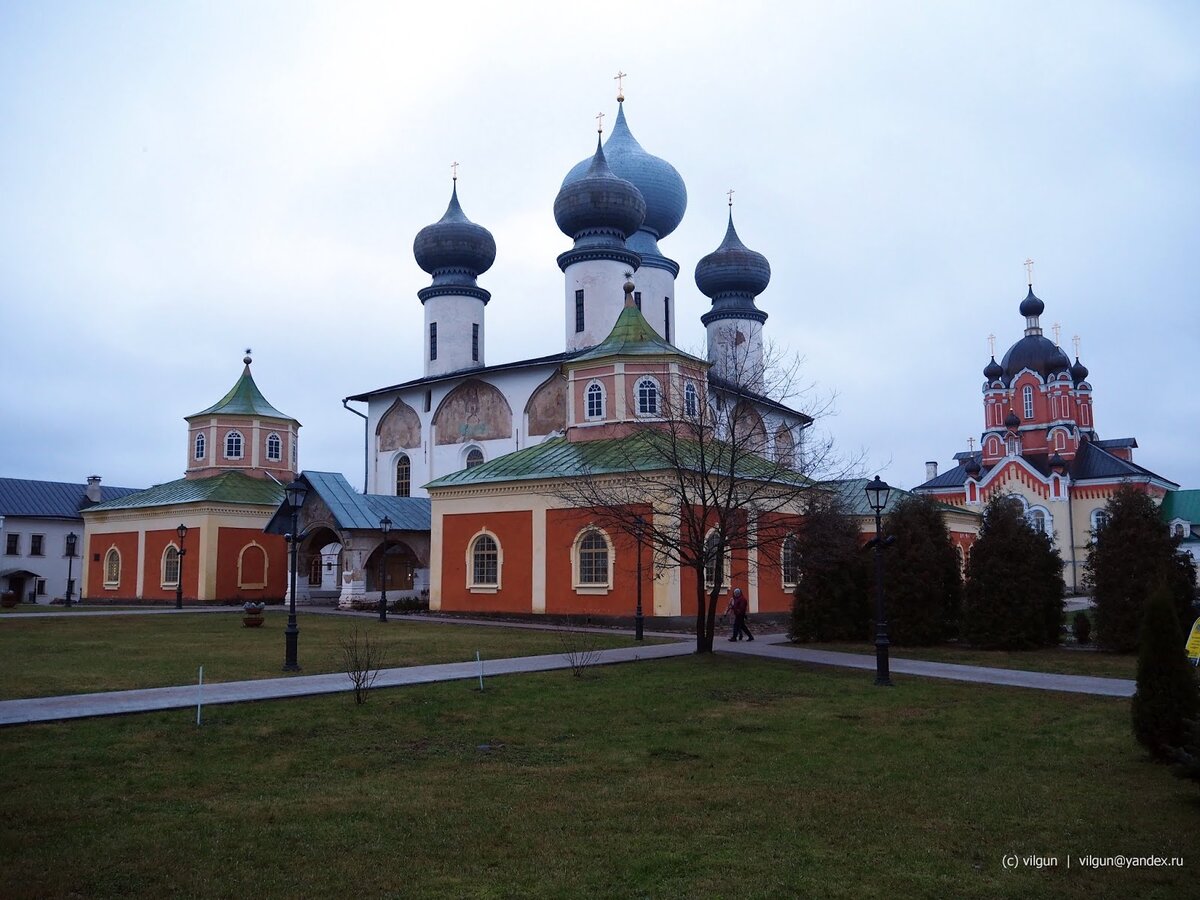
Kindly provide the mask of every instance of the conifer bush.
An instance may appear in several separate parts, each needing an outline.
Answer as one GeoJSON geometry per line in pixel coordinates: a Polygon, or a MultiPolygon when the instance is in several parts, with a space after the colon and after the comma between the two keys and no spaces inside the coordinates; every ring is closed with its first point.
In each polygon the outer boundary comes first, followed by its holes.
{"type": "Polygon", "coordinates": [[[1078,644],[1085,645],[1090,642],[1091,632],[1091,619],[1084,610],[1080,610],[1075,613],[1072,622],[1072,629],[1075,639],[1078,644]]]}
{"type": "Polygon", "coordinates": [[[962,580],[957,555],[939,503],[928,496],[905,495],[884,520],[884,535],[895,540],[884,550],[885,601],[891,642],[900,645],[926,645],[940,643],[957,635],[962,599],[962,580]]]}
{"type": "Polygon", "coordinates": [[[962,637],[975,646],[999,649],[1027,649],[1058,644],[1061,637],[1064,587],[1061,558],[1047,535],[1034,530],[1027,522],[1020,504],[1007,497],[994,497],[987,505],[979,537],[970,555],[964,592],[962,637]]]}
{"type": "Polygon", "coordinates": [[[1187,739],[1186,720],[1196,718],[1200,702],[1195,677],[1186,657],[1185,644],[1170,589],[1165,585],[1157,585],[1147,602],[1141,623],[1137,675],[1137,689],[1131,705],[1133,731],[1137,740],[1156,758],[1165,760],[1171,757],[1175,749],[1185,746],[1187,739]]]}
{"type": "Polygon", "coordinates": [[[1134,485],[1120,487],[1106,506],[1104,524],[1092,534],[1094,539],[1085,567],[1085,582],[1096,604],[1095,615],[1098,644],[1106,649],[1127,652],[1133,652],[1139,646],[1138,629],[1150,592],[1155,585],[1165,587],[1179,623],[1191,623],[1195,594],[1195,565],[1189,556],[1178,552],[1179,538],[1171,536],[1150,496],[1134,485]]]}
{"type": "Polygon", "coordinates": [[[862,640],[868,638],[869,604],[869,555],[862,551],[858,526],[838,499],[832,498],[811,506],[805,516],[803,529],[797,534],[798,580],[793,602],[790,636],[793,641],[862,640]]]}

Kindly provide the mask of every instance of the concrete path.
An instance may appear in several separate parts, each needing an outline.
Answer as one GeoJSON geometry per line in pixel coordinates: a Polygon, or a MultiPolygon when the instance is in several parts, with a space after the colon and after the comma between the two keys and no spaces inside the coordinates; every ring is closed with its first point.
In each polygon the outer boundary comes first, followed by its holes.
{"type": "Polygon", "coordinates": [[[84,607],[74,606],[69,609],[61,606],[55,607],[53,611],[36,611],[0,614],[0,623],[12,619],[43,618],[68,618],[106,616],[183,615],[199,613],[236,613],[240,615],[243,611],[241,606],[220,605],[222,606],[190,606],[180,610],[172,607],[118,608],[114,609],[101,607],[84,607]]]}
{"type": "MultiPolygon", "coordinates": [[[[346,692],[353,688],[345,672],[327,674],[208,684],[201,689],[196,685],[4,701],[0,701],[0,726],[119,714],[195,707],[199,699],[206,705],[346,692]]],[[[469,662],[396,668],[381,671],[373,686],[379,688],[479,678],[480,663],[469,662]]],[[[562,653],[537,656],[483,661],[484,679],[497,675],[545,671],[570,668],[570,663],[562,653]]],[[[597,651],[596,665],[687,655],[695,650],[691,641],[597,651]]]]}
{"type": "MultiPolygon", "coordinates": [[[[891,675],[909,675],[988,684],[1126,698],[1133,696],[1137,685],[1133,680],[1047,673],[959,664],[932,662],[891,657],[888,662],[891,675]]],[[[755,641],[731,642],[721,636],[717,649],[721,652],[859,669],[874,670],[877,662],[873,655],[816,650],[780,645],[787,641],[787,636],[775,634],[758,636],[755,641]]]]}

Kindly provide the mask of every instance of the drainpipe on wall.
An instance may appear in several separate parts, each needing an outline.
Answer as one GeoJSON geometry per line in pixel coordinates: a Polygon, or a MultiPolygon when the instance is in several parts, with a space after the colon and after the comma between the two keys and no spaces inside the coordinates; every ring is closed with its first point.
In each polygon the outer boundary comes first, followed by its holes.
{"type": "Polygon", "coordinates": [[[1073,512],[1071,496],[1071,484],[1068,479],[1063,479],[1068,512],[1069,545],[1070,550],[1072,573],[1072,593],[1078,595],[1078,585],[1076,551],[1073,523],[1073,512]]]}
{"type": "Polygon", "coordinates": [[[364,483],[363,494],[366,495],[368,491],[369,449],[369,420],[367,415],[348,406],[349,399],[347,398],[342,401],[345,409],[354,414],[360,417],[364,420],[364,483]]]}

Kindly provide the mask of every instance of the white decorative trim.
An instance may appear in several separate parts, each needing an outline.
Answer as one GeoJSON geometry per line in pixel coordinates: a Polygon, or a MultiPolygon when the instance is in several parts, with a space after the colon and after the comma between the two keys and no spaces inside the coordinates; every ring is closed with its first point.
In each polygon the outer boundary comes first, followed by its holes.
{"type": "Polygon", "coordinates": [[[238,589],[257,590],[265,588],[269,581],[269,569],[270,559],[266,549],[255,540],[243,546],[238,557],[238,589]],[[263,582],[245,582],[243,578],[243,562],[246,551],[256,547],[263,555],[263,582]]]}
{"type": "Polygon", "coordinates": [[[466,587],[469,592],[492,594],[498,593],[502,586],[502,578],[504,558],[503,546],[495,533],[485,527],[474,534],[468,541],[466,545],[466,587]],[[485,536],[489,538],[495,543],[497,549],[496,574],[496,584],[484,583],[475,583],[474,578],[475,569],[474,562],[475,544],[480,538],[485,536]]]}
{"type": "Polygon", "coordinates": [[[576,593],[591,595],[607,595],[613,588],[614,580],[615,550],[611,539],[605,531],[594,524],[590,523],[577,533],[576,537],[571,546],[572,585],[576,593]],[[606,544],[607,568],[606,579],[605,583],[591,582],[585,583],[581,581],[580,572],[581,568],[580,561],[581,543],[585,536],[592,532],[598,533],[606,544]]]}

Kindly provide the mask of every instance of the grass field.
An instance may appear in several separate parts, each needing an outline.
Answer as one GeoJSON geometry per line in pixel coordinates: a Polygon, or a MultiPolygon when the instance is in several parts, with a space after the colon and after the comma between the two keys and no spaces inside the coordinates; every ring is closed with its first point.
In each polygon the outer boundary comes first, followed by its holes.
{"type": "MultiPolygon", "coordinates": [[[[1132,679],[1136,677],[1137,655],[1111,653],[1103,651],[1053,648],[1019,651],[984,650],[952,646],[928,647],[891,647],[888,654],[893,658],[900,658],[1054,673],[1132,679]]],[[[829,642],[791,645],[809,649],[875,655],[875,644],[864,642],[829,642]]]]}
{"type": "MultiPolygon", "coordinates": [[[[203,665],[206,683],[283,676],[285,614],[280,610],[269,611],[262,628],[243,628],[239,612],[159,615],[78,617],[64,616],[6,620],[0,628],[0,700],[195,683],[199,665],[203,665]]],[[[372,618],[300,614],[298,656],[304,675],[342,671],[340,640],[356,625],[386,646],[386,667],[453,662],[474,659],[477,650],[486,659],[563,652],[562,638],[556,633],[510,628],[437,624],[394,615],[385,625],[372,618]]],[[[598,648],[633,645],[632,638],[621,635],[597,635],[598,648]]]]}
{"type": "Polygon", "coordinates": [[[691,657],[602,668],[579,680],[564,672],[494,678],[483,695],[462,682],[375,692],[362,708],[344,696],[212,708],[198,730],[188,711],[3,729],[0,734],[0,896],[605,897],[1039,898],[1176,898],[1195,895],[1195,835],[1200,792],[1147,760],[1130,737],[1127,701],[912,679],[894,689],[878,689],[861,673],[735,657],[691,657]],[[1076,860],[1083,854],[1183,856],[1184,868],[1085,869],[1076,860]],[[1004,869],[1004,855],[1058,857],[1055,867],[1004,869]]]}

